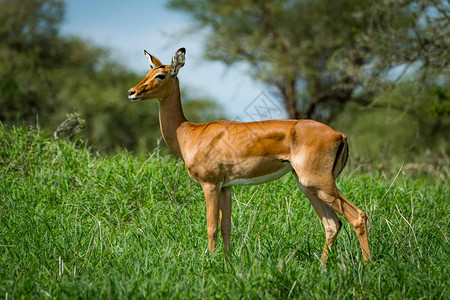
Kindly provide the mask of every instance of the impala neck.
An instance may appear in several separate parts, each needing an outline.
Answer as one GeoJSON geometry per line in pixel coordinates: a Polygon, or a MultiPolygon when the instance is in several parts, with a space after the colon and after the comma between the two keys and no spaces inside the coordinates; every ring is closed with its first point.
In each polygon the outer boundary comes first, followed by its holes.
{"type": "Polygon", "coordinates": [[[178,78],[175,78],[172,93],[166,98],[160,101],[159,102],[159,113],[160,127],[162,135],[164,139],[167,144],[178,156],[182,158],[182,156],[178,137],[180,133],[179,132],[180,126],[187,121],[184,115],[181,104],[180,91],[178,78]]]}

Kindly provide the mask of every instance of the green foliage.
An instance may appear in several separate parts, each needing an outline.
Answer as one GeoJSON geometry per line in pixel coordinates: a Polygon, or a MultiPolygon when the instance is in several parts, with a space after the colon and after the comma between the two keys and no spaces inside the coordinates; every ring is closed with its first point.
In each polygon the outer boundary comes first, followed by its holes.
{"type": "Polygon", "coordinates": [[[450,92],[448,89],[447,91],[440,87],[436,87],[432,89],[431,93],[432,103],[430,107],[427,112],[431,114],[434,119],[440,120],[444,120],[449,118],[450,116],[450,92]]]}
{"type": "Polygon", "coordinates": [[[155,151],[147,157],[134,157],[127,153],[104,157],[85,149],[82,143],[50,140],[39,131],[16,127],[7,128],[0,124],[0,279],[0,294],[8,298],[157,298],[308,298],[446,298],[448,294],[450,262],[449,232],[450,208],[448,200],[450,185],[422,177],[412,180],[401,174],[394,180],[381,177],[344,176],[337,181],[341,191],[369,215],[369,238],[374,261],[365,265],[361,260],[357,239],[351,226],[345,221],[326,270],[322,269],[318,260],[324,241],[324,227],[290,175],[266,185],[234,188],[233,205],[232,254],[226,257],[220,238],[217,251],[211,255],[207,253],[206,212],[201,188],[189,178],[182,162],[155,151]]]}
{"type": "Polygon", "coordinates": [[[409,67],[414,65],[425,72],[423,79],[417,79],[418,83],[426,83],[426,77],[435,78],[445,73],[448,79],[450,63],[448,52],[450,32],[450,21],[448,13],[450,5],[448,0],[388,0],[384,1],[373,1],[366,16],[370,21],[370,26],[358,36],[359,47],[356,49],[364,58],[372,63],[371,69],[378,72],[391,70],[393,66],[404,65],[409,67]]]}
{"type": "Polygon", "coordinates": [[[335,128],[349,135],[350,153],[351,157],[350,162],[354,167],[360,166],[362,171],[369,171],[374,167],[380,171],[395,172],[402,164],[413,173],[419,171],[425,171],[438,178],[448,179],[450,175],[450,162],[449,158],[450,140],[450,104],[448,96],[449,90],[431,84],[425,87],[414,85],[412,81],[406,81],[399,85],[393,90],[389,90],[377,96],[370,106],[362,106],[357,103],[350,103],[333,124],[335,128]]]}
{"type": "Polygon", "coordinates": [[[57,35],[59,25],[63,18],[65,9],[64,2],[60,0],[45,0],[41,1],[31,0],[0,0],[0,4],[2,20],[0,24],[0,38],[3,42],[17,50],[21,49],[26,43],[28,47],[37,48],[41,48],[45,43],[49,43],[54,36],[57,35]]]}
{"type": "Polygon", "coordinates": [[[201,92],[190,89],[185,89],[181,91],[182,97],[183,110],[185,114],[187,119],[192,122],[199,123],[203,123],[210,122],[216,120],[226,119],[223,107],[216,102],[211,101],[209,97],[201,94],[201,92]],[[201,95],[196,97],[192,95],[201,95]]]}

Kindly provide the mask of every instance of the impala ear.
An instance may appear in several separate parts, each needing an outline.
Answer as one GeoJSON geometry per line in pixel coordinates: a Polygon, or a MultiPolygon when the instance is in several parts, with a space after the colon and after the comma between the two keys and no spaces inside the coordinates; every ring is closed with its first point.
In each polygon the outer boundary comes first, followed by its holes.
{"type": "Polygon", "coordinates": [[[172,76],[176,76],[177,75],[180,68],[184,66],[185,62],[185,55],[186,51],[185,48],[180,48],[174,55],[172,59],[172,64],[171,62],[172,68],[172,76]]]}
{"type": "Polygon", "coordinates": [[[151,68],[155,68],[159,67],[163,65],[159,60],[151,55],[145,50],[144,49],[144,53],[147,58],[151,68]]]}

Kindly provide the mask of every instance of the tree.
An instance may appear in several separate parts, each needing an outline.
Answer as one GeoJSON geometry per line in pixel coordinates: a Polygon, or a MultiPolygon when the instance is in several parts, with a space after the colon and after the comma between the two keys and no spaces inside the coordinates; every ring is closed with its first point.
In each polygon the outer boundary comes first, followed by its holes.
{"type": "Polygon", "coordinates": [[[5,43],[10,48],[18,50],[22,49],[25,45],[30,46],[34,45],[39,46],[46,42],[51,42],[51,39],[58,35],[59,26],[64,16],[65,9],[64,2],[60,0],[0,0],[0,9],[2,20],[0,24],[0,38],[5,46],[5,43]]]}
{"type": "Polygon", "coordinates": [[[402,66],[404,71],[399,77],[405,74],[409,67],[421,71],[422,78],[413,78],[417,83],[426,84],[428,79],[433,79],[444,73],[445,78],[440,78],[448,80],[450,60],[449,50],[450,32],[450,1],[434,0],[387,0],[385,1],[375,1],[371,4],[371,8],[366,14],[366,18],[370,20],[368,28],[360,34],[355,52],[359,52],[362,57],[371,64],[370,68],[378,73],[391,71],[395,67],[402,66]]]}
{"type": "Polygon", "coordinates": [[[346,0],[266,0],[262,1],[246,0],[219,1],[215,0],[171,0],[170,7],[190,13],[200,28],[208,28],[207,35],[206,55],[209,59],[222,61],[229,65],[239,62],[247,63],[253,76],[271,87],[282,100],[290,118],[304,117],[330,121],[341,111],[345,103],[351,100],[367,103],[374,95],[373,89],[367,87],[368,79],[377,79],[377,83],[383,83],[383,78],[393,67],[422,62],[420,66],[428,69],[435,66],[448,67],[447,50],[449,33],[448,2],[435,0],[411,1],[378,1],[362,0],[357,2],[346,0]],[[437,28],[445,25],[445,29],[437,32],[437,28]]]}
{"type": "Polygon", "coordinates": [[[58,35],[58,29],[64,13],[64,6],[62,1],[54,0],[39,1],[31,0],[0,0],[0,7],[0,53],[0,87],[1,91],[0,102],[2,109],[0,113],[0,120],[13,120],[17,118],[17,112],[21,111],[25,112],[22,117],[29,121],[36,116],[37,111],[43,110],[44,103],[41,96],[44,90],[49,88],[41,71],[52,64],[48,59],[50,55],[49,50],[53,48],[54,40],[58,35]]]}

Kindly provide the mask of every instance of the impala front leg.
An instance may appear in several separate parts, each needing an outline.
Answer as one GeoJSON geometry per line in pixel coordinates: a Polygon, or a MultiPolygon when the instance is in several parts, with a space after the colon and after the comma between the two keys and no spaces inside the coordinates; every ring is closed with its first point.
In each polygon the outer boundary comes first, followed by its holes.
{"type": "Polygon", "coordinates": [[[218,228],[219,207],[220,203],[220,188],[218,185],[210,184],[204,184],[202,185],[205,196],[207,211],[207,230],[209,242],[209,251],[213,252],[215,248],[217,238],[218,228]]]}
{"type": "Polygon", "coordinates": [[[231,224],[231,187],[226,187],[228,188],[223,188],[220,192],[220,226],[225,249],[228,253],[230,250],[231,224]]]}

